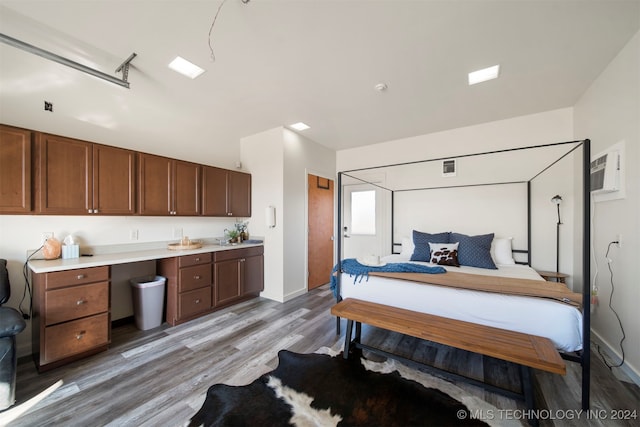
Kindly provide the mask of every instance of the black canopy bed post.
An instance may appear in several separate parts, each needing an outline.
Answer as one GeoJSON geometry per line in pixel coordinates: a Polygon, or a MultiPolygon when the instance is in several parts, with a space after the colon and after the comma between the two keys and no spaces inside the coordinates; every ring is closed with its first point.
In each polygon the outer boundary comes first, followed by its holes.
{"type": "MultiPolygon", "coordinates": [[[[337,183],[338,188],[337,197],[337,233],[336,246],[337,256],[337,272],[336,270],[337,287],[336,298],[338,302],[341,300],[341,296],[340,288],[341,290],[342,250],[342,241],[343,237],[342,220],[343,210],[342,206],[343,202],[342,197],[343,197],[342,180],[343,172],[338,172],[337,183]]],[[[336,317],[336,335],[340,335],[340,317],[336,317]]]]}
{"type": "Polygon", "coordinates": [[[590,139],[585,139],[582,144],[583,148],[583,252],[583,336],[582,367],[582,410],[588,410],[590,406],[590,305],[591,301],[590,270],[590,244],[591,240],[590,225],[591,221],[590,202],[590,164],[591,160],[590,147],[590,139]]]}
{"type": "Polygon", "coordinates": [[[531,198],[531,179],[527,183],[527,222],[528,220],[527,229],[527,265],[531,266],[532,254],[532,233],[531,210],[531,205],[532,207],[531,198]]]}

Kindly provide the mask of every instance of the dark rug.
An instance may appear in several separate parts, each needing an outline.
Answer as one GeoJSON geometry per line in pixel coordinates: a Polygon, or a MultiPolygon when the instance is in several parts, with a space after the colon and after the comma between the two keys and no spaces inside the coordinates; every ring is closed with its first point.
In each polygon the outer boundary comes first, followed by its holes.
{"type": "Polygon", "coordinates": [[[279,363],[277,369],[265,374],[247,386],[232,386],[217,384],[209,388],[204,404],[190,421],[189,426],[287,426],[291,425],[386,426],[477,426],[486,424],[469,416],[469,411],[463,403],[434,388],[428,388],[415,381],[402,378],[398,372],[381,373],[368,370],[364,367],[358,354],[345,361],[341,354],[335,357],[324,354],[299,354],[282,350],[278,353],[279,363]]]}

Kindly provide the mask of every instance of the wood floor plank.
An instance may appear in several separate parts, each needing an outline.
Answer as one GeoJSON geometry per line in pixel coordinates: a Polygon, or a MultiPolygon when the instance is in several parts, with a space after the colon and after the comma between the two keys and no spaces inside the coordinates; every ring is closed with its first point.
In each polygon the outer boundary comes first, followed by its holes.
{"type": "MultiPolygon", "coordinates": [[[[216,383],[247,383],[277,366],[277,351],[284,349],[309,354],[321,347],[342,349],[346,321],[342,321],[341,336],[335,336],[335,319],[328,311],[335,301],[327,286],[323,286],[283,304],[260,298],[253,299],[172,328],[165,326],[149,331],[139,331],[131,324],[112,329],[112,346],[105,352],[41,374],[37,373],[32,359],[20,359],[18,370],[16,398],[20,404],[60,379],[64,379],[64,385],[17,420],[10,426],[61,425],[104,426],[180,426],[197,411],[204,401],[207,388],[216,383]]],[[[484,378],[491,377],[494,383],[508,383],[517,388],[518,375],[509,364],[364,325],[362,331],[363,342],[427,363],[446,369],[456,368],[460,371],[484,378]]],[[[594,407],[607,410],[638,407],[638,386],[622,384],[592,352],[592,401],[594,407]]],[[[565,377],[534,370],[538,391],[545,409],[580,409],[580,367],[574,363],[567,363],[567,373],[565,377]]],[[[521,403],[464,383],[455,383],[470,394],[483,398],[500,409],[522,409],[521,403]]],[[[541,420],[541,426],[591,425],[596,426],[611,425],[598,420],[582,420],[571,423],[566,420],[541,420]]],[[[624,426],[634,423],[620,423],[624,426]]]]}

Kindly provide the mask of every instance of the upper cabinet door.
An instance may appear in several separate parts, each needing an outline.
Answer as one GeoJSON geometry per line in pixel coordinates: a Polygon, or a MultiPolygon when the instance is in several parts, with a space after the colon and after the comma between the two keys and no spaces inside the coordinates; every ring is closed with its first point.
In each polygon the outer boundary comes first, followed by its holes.
{"type": "Polygon", "coordinates": [[[201,166],[197,164],[176,160],[173,171],[173,210],[175,215],[196,216],[201,214],[201,166]]]}
{"type": "Polygon", "coordinates": [[[96,144],[93,145],[93,213],[109,215],[132,215],[136,213],[135,199],[136,193],[136,186],[135,163],[136,155],[134,151],[96,144]]]}
{"type": "Polygon", "coordinates": [[[202,209],[202,214],[206,216],[229,216],[227,206],[228,171],[220,168],[205,166],[203,169],[203,186],[202,209]]]}
{"type": "Polygon", "coordinates": [[[172,198],[171,194],[172,188],[171,182],[172,178],[172,170],[173,164],[171,159],[163,157],[141,153],[138,156],[139,169],[138,167],[139,185],[138,189],[139,195],[139,213],[143,215],[156,215],[161,216],[173,214],[172,198]]]}
{"type": "Polygon", "coordinates": [[[228,182],[228,211],[235,217],[251,217],[251,176],[250,174],[233,171],[228,171],[229,175],[228,182]]]}
{"type": "Polygon", "coordinates": [[[251,175],[245,173],[212,167],[203,167],[203,215],[214,216],[251,217],[251,175]]]}
{"type": "Polygon", "coordinates": [[[92,143],[51,135],[39,133],[37,137],[38,153],[37,179],[36,184],[38,188],[36,200],[37,212],[47,214],[92,214],[92,143]]]}
{"type": "Polygon", "coordinates": [[[31,131],[23,129],[0,125],[0,213],[31,213],[31,131]]]}

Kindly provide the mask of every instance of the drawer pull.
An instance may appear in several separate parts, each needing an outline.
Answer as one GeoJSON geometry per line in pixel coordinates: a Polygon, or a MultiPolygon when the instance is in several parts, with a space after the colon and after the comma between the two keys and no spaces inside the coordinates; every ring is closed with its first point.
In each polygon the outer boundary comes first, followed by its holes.
{"type": "Polygon", "coordinates": [[[194,261],[199,262],[200,260],[200,258],[198,257],[194,259],[196,260],[194,261]]]}
{"type": "Polygon", "coordinates": [[[79,274],[78,276],[77,274],[77,279],[80,280],[86,277],[87,276],[83,274],[79,274]]]}
{"type": "Polygon", "coordinates": [[[81,299],[77,301],[76,304],[79,305],[85,304],[88,301],[84,300],[81,299]]]}
{"type": "Polygon", "coordinates": [[[76,339],[79,340],[83,338],[86,333],[87,332],[83,330],[81,331],[77,334],[76,335],[76,339]]]}
{"type": "Polygon", "coordinates": [[[194,279],[198,280],[202,277],[201,276],[197,275],[194,275],[194,279]]]}
{"type": "Polygon", "coordinates": [[[195,302],[195,304],[199,304],[201,300],[200,299],[196,299],[195,302]]]}

